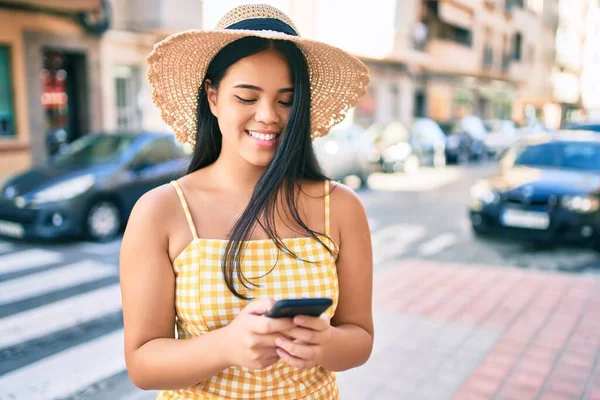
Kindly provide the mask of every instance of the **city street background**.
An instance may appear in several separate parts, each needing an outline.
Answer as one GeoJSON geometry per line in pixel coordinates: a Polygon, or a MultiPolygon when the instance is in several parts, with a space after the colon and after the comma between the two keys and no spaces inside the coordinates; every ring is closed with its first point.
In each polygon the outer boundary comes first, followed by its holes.
{"type": "MultiPolygon", "coordinates": [[[[151,399],[156,393],[145,393],[132,386],[124,370],[122,334],[122,320],[118,287],[118,256],[120,240],[104,243],[83,242],[50,244],[3,240],[0,247],[0,347],[0,399],[69,398],[100,399],[151,399]]],[[[469,200],[469,187],[478,179],[495,171],[497,163],[492,162],[482,165],[450,166],[442,170],[424,169],[414,176],[381,174],[372,175],[369,182],[372,188],[358,191],[367,211],[373,239],[376,278],[405,261],[411,261],[407,273],[394,276],[399,298],[403,297],[402,287],[412,274],[421,271],[434,277],[430,261],[448,262],[452,265],[472,266],[496,270],[499,278],[518,270],[537,270],[598,278],[600,274],[600,256],[591,250],[574,247],[532,247],[508,241],[476,238],[472,234],[465,207],[469,200]]],[[[387,387],[385,383],[357,385],[356,378],[345,380],[342,372],[341,381],[344,399],[388,398],[376,396],[367,390],[387,387]]],[[[381,301],[376,301],[377,345],[390,336],[390,323],[397,329],[403,319],[414,318],[414,313],[399,314],[394,323],[382,315],[381,301]]],[[[423,298],[434,297],[447,286],[443,281],[422,291],[423,298]]],[[[351,374],[368,380],[377,374],[371,368],[364,367],[351,374]]],[[[452,393],[439,394],[436,399],[449,399],[452,393]]],[[[461,298],[463,292],[452,293],[454,299],[461,298]]],[[[379,369],[394,368],[390,365],[379,365],[379,369]]],[[[443,331],[442,336],[451,335],[451,331],[443,331]]],[[[375,291],[376,299],[382,294],[375,291]]]]}
{"type": "MultiPolygon", "coordinates": [[[[315,154],[326,175],[354,187],[366,208],[373,239],[375,344],[371,359],[362,367],[338,374],[342,400],[600,400],[600,73],[600,0],[263,0],[289,15],[304,38],[326,42],[352,53],[368,66],[371,78],[367,92],[329,134],[312,142],[315,154]]],[[[133,204],[146,191],[184,175],[192,148],[178,144],[152,101],[146,57],[166,36],[188,29],[211,29],[230,8],[253,0],[0,0],[0,400],[102,399],[148,400],[157,393],[138,390],[128,379],[123,356],[123,326],[118,271],[121,233],[133,204]]]]}

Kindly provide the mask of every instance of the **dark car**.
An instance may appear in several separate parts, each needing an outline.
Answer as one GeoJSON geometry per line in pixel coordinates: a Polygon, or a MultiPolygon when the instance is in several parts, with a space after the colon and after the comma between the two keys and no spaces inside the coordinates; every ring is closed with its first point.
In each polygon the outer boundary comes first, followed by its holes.
{"type": "Polygon", "coordinates": [[[543,134],[520,141],[511,147],[501,161],[501,171],[497,175],[478,182],[471,190],[471,201],[469,212],[473,231],[477,234],[494,233],[529,242],[565,242],[586,243],[600,250],[600,137],[589,132],[563,131],[553,134],[543,134]]]}
{"type": "Polygon", "coordinates": [[[54,238],[70,236],[85,237],[98,241],[108,240],[115,237],[124,225],[136,201],[148,190],[182,176],[185,172],[189,162],[188,151],[176,142],[173,135],[154,133],[89,134],[71,143],[56,156],[42,165],[36,166],[25,172],[10,177],[0,186],[0,235],[18,238],[54,238]]]}
{"type": "Polygon", "coordinates": [[[467,116],[454,123],[444,124],[445,132],[447,136],[445,149],[446,159],[448,163],[465,163],[469,161],[479,161],[487,159],[487,153],[484,140],[487,132],[483,122],[479,117],[473,116],[467,116]]]}

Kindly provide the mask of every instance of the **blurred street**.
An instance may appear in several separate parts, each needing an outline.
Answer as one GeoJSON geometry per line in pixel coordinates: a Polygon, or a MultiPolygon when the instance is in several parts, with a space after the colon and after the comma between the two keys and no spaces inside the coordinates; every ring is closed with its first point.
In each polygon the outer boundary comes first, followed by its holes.
{"type": "MultiPolygon", "coordinates": [[[[325,175],[355,188],[367,210],[374,252],[374,314],[376,335],[372,357],[364,366],[339,374],[342,400],[600,400],[600,59],[600,2],[596,0],[392,0],[354,3],[341,0],[263,0],[290,16],[302,37],[336,46],[353,54],[367,66],[371,79],[365,94],[327,134],[312,141],[314,154],[325,175]]],[[[153,2],[114,0],[0,0],[0,400],[151,400],[157,393],[140,391],[128,379],[123,356],[123,327],[118,268],[122,232],[134,204],[146,192],[186,174],[194,147],[175,141],[176,127],[163,120],[148,79],[148,55],[169,35],[188,29],[212,29],[227,10],[251,0],[157,0],[153,2]]]]}
{"type": "MultiPolygon", "coordinates": [[[[4,241],[0,245],[0,399],[92,398],[97,399],[152,398],[153,394],[139,391],[130,384],[125,373],[122,355],[122,322],[118,284],[118,264],[119,240],[101,244],[85,242],[56,243],[4,241]]],[[[568,271],[574,276],[587,275],[598,276],[600,272],[600,256],[590,250],[571,247],[535,248],[493,239],[477,239],[473,237],[465,211],[469,188],[477,179],[490,174],[497,166],[493,163],[483,165],[453,166],[442,169],[422,169],[413,175],[389,174],[373,174],[369,180],[370,189],[358,191],[367,209],[373,236],[376,282],[387,274],[396,274],[399,280],[405,275],[434,273],[432,261],[449,262],[458,272],[451,281],[461,275],[461,267],[478,266],[499,278],[515,275],[515,268],[568,271]]],[[[376,284],[376,311],[380,332],[390,331],[388,324],[401,324],[408,314],[401,314],[392,321],[382,317],[380,308],[384,294],[376,284]]],[[[400,281],[387,281],[387,286],[402,296],[400,281]]],[[[432,289],[425,288],[419,301],[426,301],[432,289]]],[[[342,377],[342,388],[353,383],[342,377]]]]}

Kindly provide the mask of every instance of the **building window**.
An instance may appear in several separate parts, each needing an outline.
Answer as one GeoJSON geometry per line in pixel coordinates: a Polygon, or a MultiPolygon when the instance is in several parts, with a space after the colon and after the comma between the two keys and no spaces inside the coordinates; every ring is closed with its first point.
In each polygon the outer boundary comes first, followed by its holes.
{"type": "Polygon", "coordinates": [[[390,86],[391,106],[391,112],[390,114],[393,119],[398,119],[400,116],[400,92],[399,88],[397,84],[393,84],[390,86]]]}
{"type": "Polygon", "coordinates": [[[493,44],[492,46],[493,38],[492,28],[486,26],[485,31],[485,43],[483,53],[483,68],[490,69],[493,65],[494,59],[493,44]]]}
{"type": "Polygon", "coordinates": [[[12,66],[10,48],[4,45],[0,45],[0,138],[14,137],[16,135],[14,113],[12,77],[12,66]]]}
{"type": "Polygon", "coordinates": [[[513,50],[513,59],[517,61],[520,61],[522,57],[522,34],[518,33],[514,35],[513,50]]]}
{"type": "Polygon", "coordinates": [[[439,38],[452,41],[461,44],[471,47],[472,45],[472,31],[467,29],[445,23],[440,23],[439,38]]]}
{"type": "Polygon", "coordinates": [[[114,69],[116,92],[117,128],[122,130],[135,131],[141,130],[142,123],[142,115],[138,100],[141,88],[140,69],[134,66],[119,66],[114,69]]]}

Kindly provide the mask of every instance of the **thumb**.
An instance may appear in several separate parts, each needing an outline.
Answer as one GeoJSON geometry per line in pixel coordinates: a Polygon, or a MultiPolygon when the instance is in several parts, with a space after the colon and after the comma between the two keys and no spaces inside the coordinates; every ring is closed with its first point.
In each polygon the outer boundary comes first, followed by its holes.
{"type": "Polygon", "coordinates": [[[275,302],[273,299],[259,299],[261,300],[256,300],[249,303],[242,311],[243,314],[263,315],[270,310],[275,302]]]}

